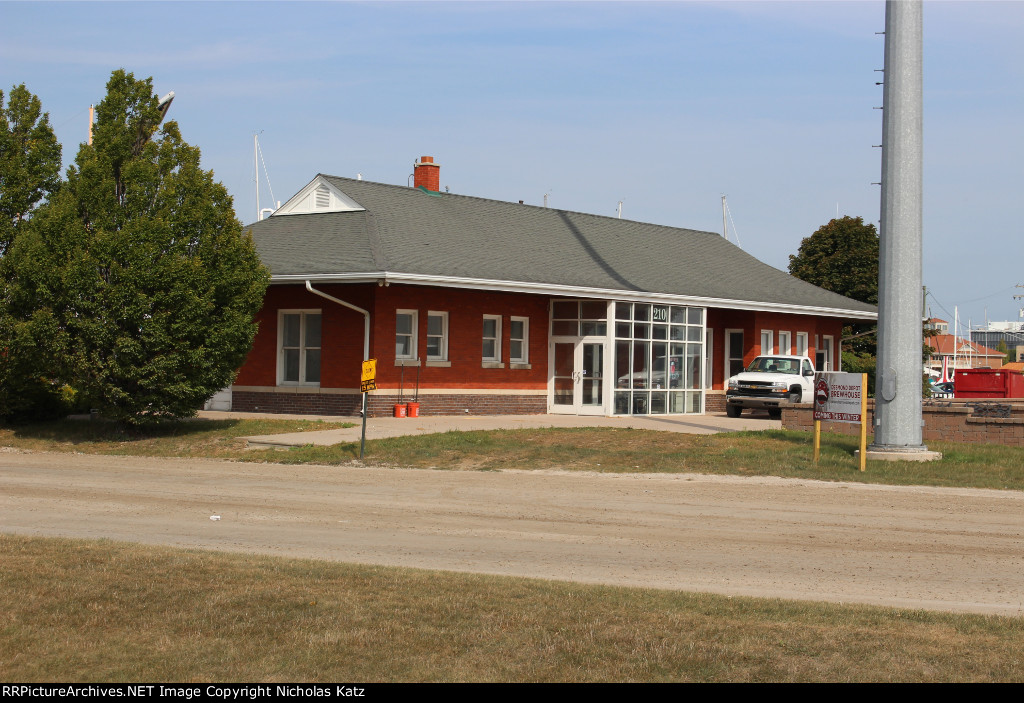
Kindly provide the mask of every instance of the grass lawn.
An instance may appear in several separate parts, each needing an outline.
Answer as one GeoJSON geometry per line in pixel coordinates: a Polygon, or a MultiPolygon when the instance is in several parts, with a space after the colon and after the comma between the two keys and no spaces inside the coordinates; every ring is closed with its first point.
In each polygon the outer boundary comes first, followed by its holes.
{"type": "Polygon", "coordinates": [[[1024,619],[711,595],[322,562],[142,546],[104,541],[85,541],[0,535],[0,679],[6,682],[411,681],[1024,681],[1024,619]]]}
{"type": "MultiPolygon", "coordinates": [[[[823,435],[821,463],[814,465],[810,433],[781,430],[695,435],[619,428],[550,428],[514,430],[451,432],[367,441],[366,462],[376,465],[453,470],[545,469],[608,472],[648,472],[765,475],[839,481],[1024,490],[1024,450],[1004,446],[929,442],[928,447],[943,452],[943,460],[927,463],[870,461],[862,474],[853,453],[858,447],[857,438],[843,435],[823,435]]],[[[349,427],[353,424],[294,420],[186,420],[130,436],[106,423],[63,421],[0,429],[0,444],[23,449],[130,455],[205,457],[265,462],[336,464],[354,462],[359,455],[358,441],[326,447],[308,445],[284,451],[246,449],[243,436],[349,427]]]]}

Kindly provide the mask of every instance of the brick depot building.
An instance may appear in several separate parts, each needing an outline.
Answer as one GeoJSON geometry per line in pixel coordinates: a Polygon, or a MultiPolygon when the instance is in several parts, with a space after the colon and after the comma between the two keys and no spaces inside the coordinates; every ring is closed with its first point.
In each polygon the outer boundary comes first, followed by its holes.
{"type": "Polygon", "coordinates": [[[700,413],[724,410],[724,381],[761,353],[795,353],[809,356],[819,369],[837,369],[843,321],[876,319],[876,308],[807,284],[759,261],[717,234],[439,192],[439,166],[425,156],[416,164],[414,188],[320,175],[269,217],[251,226],[255,245],[272,274],[253,347],[232,388],[233,410],[354,415],[360,408],[360,373],[365,347],[377,363],[377,390],[368,397],[371,414],[390,414],[402,391],[407,402],[417,390],[421,414],[565,413],[610,415],[700,413]]]}

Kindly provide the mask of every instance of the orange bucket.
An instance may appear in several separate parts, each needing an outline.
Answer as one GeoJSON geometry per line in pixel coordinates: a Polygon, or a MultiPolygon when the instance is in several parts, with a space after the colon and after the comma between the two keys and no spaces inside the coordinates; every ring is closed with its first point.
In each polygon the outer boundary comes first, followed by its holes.
{"type": "Polygon", "coordinates": [[[407,416],[407,404],[395,404],[393,408],[393,416],[397,418],[403,418],[407,416]]]}
{"type": "Polygon", "coordinates": [[[408,417],[413,418],[419,417],[420,402],[410,402],[407,404],[408,410],[408,417]]]}

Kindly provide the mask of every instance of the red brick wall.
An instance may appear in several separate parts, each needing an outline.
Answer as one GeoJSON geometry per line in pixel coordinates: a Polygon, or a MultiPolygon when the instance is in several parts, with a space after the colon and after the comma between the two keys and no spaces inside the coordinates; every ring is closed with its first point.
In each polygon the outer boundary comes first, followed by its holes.
{"type": "Polygon", "coordinates": [[[762,330],[773,330],[773,351],[778,352],[779,332],[790,332],[792,353],[795,353],[797,332],[808,333],[808,356],[814,361],[816,351],[815,336],[832,336],[834,364],[839,365],[839,346],[843,324],[842,319],[768,312],[718,309],[707,309],[707,326],[713,329],[713,360],[712,380],[714,389],[723,389],[727,376],[725,369],[725,329],[742,330],[744,338],[744,365],[748,364],[761,353],[760,338],[762,330]]]}
{"type": "MultiPolygon", "coordinates": [[[[395,366],[395,330],[397,309],[418,310],[418,348],[420,384],[423,388],[545,390],[547,386],[548,301],[545,296],[404,285],[381,287],[371,284],[317,285],[316,289],[370,311],[372,323],[370,354],[377,359],[377,387],[398,389],[402,381],[402,367],[395,366]],[[448,356],[450,367],[426,366],[427,311],[448,312],[449,323],[448,356]],[[502,316],[502,358],[505,368],[482,368],[483,314],[502,316]],[[509,368],[511,316],[529,318],[529,369],[509,368]]],[[[363,350],[363,315],[306,291],[302,284],[270,286],[264,306],[257,317],[259,329],[252,349],[235,382],[235,386],[275,386],[277,382],[278,342],[278,310],[322,310],[322,388],[359,388],[363,350]]],[[[409,366],[403,368],[405,389],[412,389],[416,382],[417,367],[409,366]]]]}
{"type": "MultiPolygon", "coordinates": [[[[375,312],[379,334],[372,351],[378,360],[377,388],[399,388],[402,368],[395,366],[395,330],[397,309],[413,309],[418,311],[417,355],[421,363],[419,370],[421,387],[428,388],[544,390],[547,386],[547,356],[548,301],[546,297],[511,293],[400,285],[377,289],[375,312]],[[426,364],[428,315],[430,311],[448,313],[448,359],[451,367],[433,367],[426,364]],[[505,368],[482,368],[483,314],[502,316],[502,358],[505,368]],[[529,369],[511,369],[509,362],[509,329],[512,316],[529,318],[529,369]]],[[[405,388],[409,389],[416,379],[417,367],[405,367],[405,388]]]]}
{"type": "MultiPolygon", "coordinates": [[[[397,391],[402,383],[407,393],[414,390],[418,371],[420,387],[433,389],[546,390],[548,378],[548,348],[549,300],[548,296],[395,284],[383,287],[372,284],[318,284],[316,289],[372,312],[370,356],[377,359],[377,388],[397,391]],[[396,310],[409,309],[418,311],[417,350],[421,366],[395,366],[395,336],[396,310]],[[448,367],[426,365],[428,311],[448,312],[448,367]],[[482,368],[482,330],[484,314],[502,316],[501,358],[505,368],[482,368]],[[512,316],[529,318],[529,369],[512,369],[509,364],[511,320],[512,316]]],[[[302,284],[270,286],[264,306],[257,317],[260,326],[252,349],[234,385],[272,387],[277,385],[278,310],[320,310],[323,315],[321,389],[356,389],[359,385],[363,346],[363,315],[306,291],[302,284]]],[[[813,357],[815,335],[833,335],[837,355],[842,322],[838,319],[761,312],[708,309],[706,322],[713,331],[713,382],[716,389],[724,388],[725,329],[743,329],[746,364],[760,353],[760,330],[772,328],[777,348],[779,330],[791,332],[794,345],[797,332],[808,332],[809,352],[813,357]]],[[[348,415],[352,401],[324,394],[320,401],[310,399],[321,394],[302,394],[303,409],[299,398],[268,400],[262,392],[258,399],[236,390],[236,409],[273,406],[279,408],[267,412],[292,412],[283,408],[295,406],[295,412],[319,412],[314,406],[348,415]]],[[[708,396],[707,412],[716,412],[723,397],[708,396]]],[[[490,407],[492,396],[482,396],[474,407],[490,407]]]]}
{"type": "MultiPolygon", "coordinates": [[[[322,355],[321,386],[327,388],[358,388],[363,349],[364,318],[362,314],[308,292],[302,284],[294,285],[273,285],[268,288],[263,307],[257,317],[259,328],[251,350],[235,381],[236,386],[275,386],[277,382],[278,342],[278,310],[320,310],[322,315],[322,355]]],[[[316,285],[316,289],[362,308],[372,310],[374,286],[370,284],[350,285],[316,285]]]]}

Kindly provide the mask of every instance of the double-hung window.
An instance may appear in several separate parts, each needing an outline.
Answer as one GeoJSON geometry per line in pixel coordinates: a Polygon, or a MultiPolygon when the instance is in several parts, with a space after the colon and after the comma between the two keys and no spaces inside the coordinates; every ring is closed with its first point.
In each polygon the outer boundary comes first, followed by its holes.
{"type": "Polygon", "coordinates": [[[429,311],[427,321],[427,361],[446,361],[448,357],[448,312],[441,312],[429,311]]]}
{"type": "Polygon", "coordinates": [[[509,361],[514,364],[525,364],[529,363],[529,317],[511,317],[510,322],[510,338],[509,361]]]}
{"type": "Polygon", "coordinates": [[[396,360],[417,360],[417,337],[418,315],[416,310],[396,310],[396,339],[395,356],[396,360]]]}
{"type": "Polygon", "coordinates": [[[485,362],[501,362],[501,324],[502,320],[500,315],[483,315],[482,343],[482,360],[485,362]]]}
{"type": "Polygon", "coordinates": [[[816,366],[819,371],[833,371],[833,363],[832,344],[833,340],[832,336],[824,335],[821,338],[820,345],[816,345],[816,366]]]}
{"type": "Polygon", "coordinates": [[[796,355],[801,356],[807,356],[808,352],[808,333],[804,332],[796,332],[796,355]]]}
{"type": "Polygon", "coordinates": [[[304,311],[280,311],[279,316],[279,378],[281,384],[308,385],[319,385],[321,370],[321,313],[318,309],[304,311]]]}
{"type": "Polygon", "coordinates": [[[744,342],[742,330],[733,330],[727,329],[725,332],[725,359],[726,379],[743,371],[744,367],[744,342]]]}
{"type": "Polygon", "coordinates": [[[781,355],[788,355],[792,353],[791,336],[791,332],[787,331],[779,331],[778,342],[778,353],[781,355]]]}

